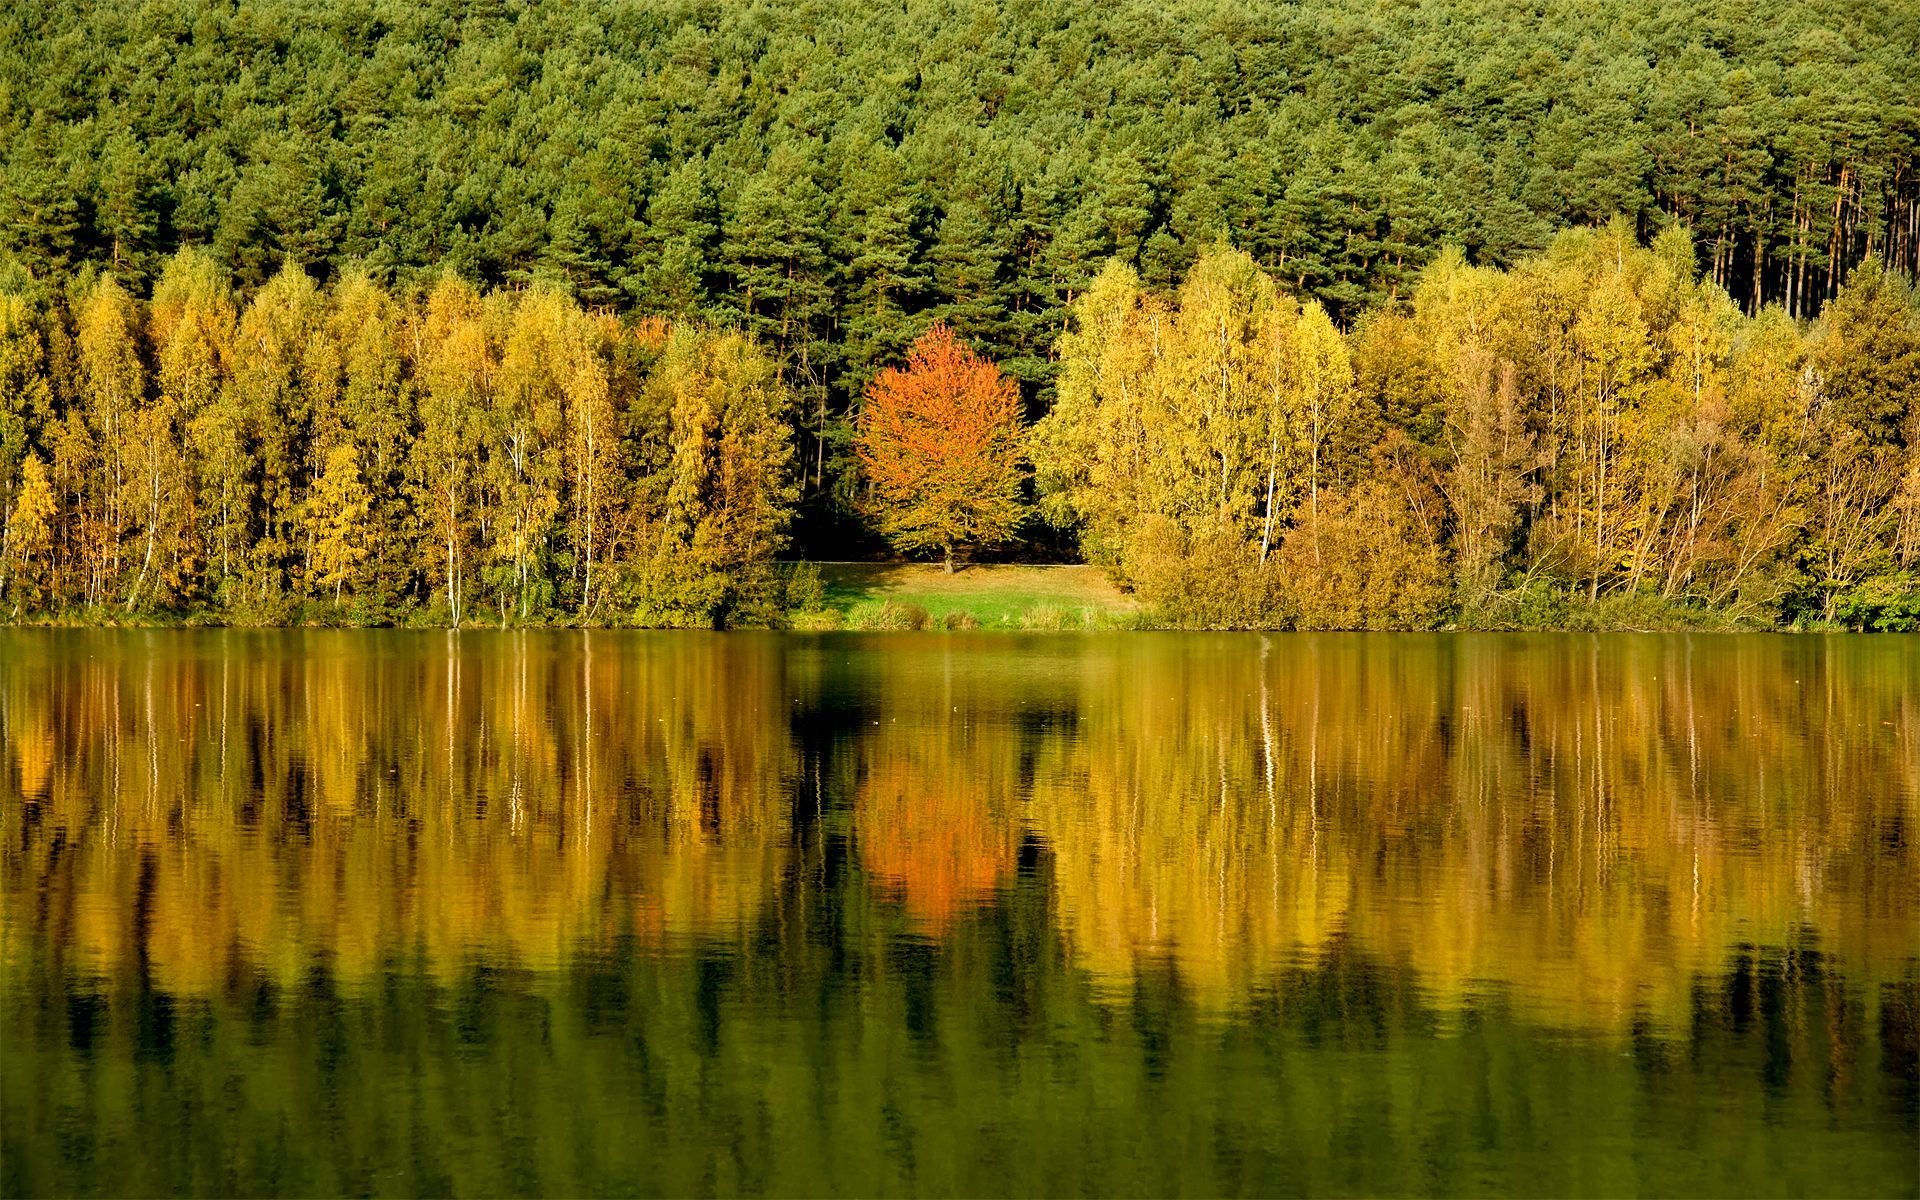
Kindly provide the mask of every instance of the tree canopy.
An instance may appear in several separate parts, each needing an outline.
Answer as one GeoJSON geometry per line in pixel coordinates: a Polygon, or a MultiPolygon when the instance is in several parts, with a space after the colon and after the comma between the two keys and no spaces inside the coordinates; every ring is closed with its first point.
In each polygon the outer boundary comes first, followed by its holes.
{"type": "Polygon", "coordinates": [[[1405,300],[1419,271],[1449,244],[1477,265],[1510,266],[1561,230],[1623,216],[1641,239],[1683,221],[1696,263],[1748,313],[1776,301],[1797,318],[1816,314],[1860,261],[1913,273],[1920,258],[1920,101],[1913,6],[1861,0],[1555,0],[1356,5],[1343,0],[1213,0],[1170,7],[1145,0],[868,4],[411,0],[199,0],[135,6],[52,0],[12,6],[0,22],[0,255],[44,281],[95,263],[145,297],[176,246],[201,245],[248,296],[293,260],[321,283],[358,269],[391,288],[428,284],[448,269],[484,287],[545,281],[586,306],[734,323],[769,347],[794,395],[806,540],[845,534],[855,495],[848,423],[867,382],[936,318],[1009,370],[1036,416],[1048,400],[1065,309],[1113,257],[1166,290],[1222,237],[1344,328],[1369,307],[1405,300]]]}
{"type": "Polygon", "coordinates": [[[858,419],[856,451],[873,489],[874,523],[903,552],[939,550],[951,572],[956,549],[1004,542],[1019,527],[1025,508],[1021,498],[1022,422],[1016,386],[993,364],[966,347],[946,324],[936,324],[910,347],[907,367],[884,369],[869,386],[858,419]]]}

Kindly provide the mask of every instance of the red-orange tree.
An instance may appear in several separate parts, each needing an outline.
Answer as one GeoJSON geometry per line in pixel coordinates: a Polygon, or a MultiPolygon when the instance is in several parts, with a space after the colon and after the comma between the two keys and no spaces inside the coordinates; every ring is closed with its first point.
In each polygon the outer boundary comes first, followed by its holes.
{"type": "Polygon", "coordinates": [[[872,488],[872,506],[879,527],[898,550],[911,553],[938,548],[951,572],[957,547],[991,544],[1008,538],[1021,522],[1022,420],[1017,388],[993,363],[969,349],[945,324],[935,324],[911,346],[906,369],[885,369],[870,383],[857,423],[857,452],[872,488]]]}

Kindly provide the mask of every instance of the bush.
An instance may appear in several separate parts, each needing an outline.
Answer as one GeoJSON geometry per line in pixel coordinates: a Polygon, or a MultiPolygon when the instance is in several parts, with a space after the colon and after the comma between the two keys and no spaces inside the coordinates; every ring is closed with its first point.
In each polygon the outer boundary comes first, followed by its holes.
{"type": "Polygon", "coordinates": [[[1079,612],[1056,604],[1043,603],[1033,606],[1021,615],[1020,625],[1023,629],[1039,631],[1061,631],[1076,630],[1083,627],[1079,612]]]}
{"type": "Polygon", "coordinates": [[[1609,632],[1678,632],[1702,630],[1723,630],[1737,627],[1736,623],[1724,614],[1696,607],[1649,592],[1605,594],[1596,601],[1588,602],[1577,594],[1566,608],[1560,628],[1574,631],[1609,632]]]}
{"type": "Polygon", "coordinates": [[[841,613],[836,610],[822,608],[789,613],[787,617],[787,628],[803,631],[831,631],[843,628],[844,621],[841,613]]]}
{"type": "Polygon", "coordinates": [[[1491,593],[1474,609],[1459,613],[1459,626],[1466,629],[1516,631],[1561,629],[1567,626],[1569,607],[1565,594],[1548,580],[1533,579],[1516,588],[1491,593]]]}
{"type": "Polygon", "coordinates": [[[1149,518],[1129,540],[1123,555],[1123,575],[1165,622],[1177,627],[1213,629],[1270,628],[1286,624],[1287,612],[1272,563],[1261,564],[1257,547],[1226,522],[1187,533],[1167,517],[1149,518]]]}
{"type": "Polygon", "coordinates": [[[927,612],[917,606],[898,603],[890,599],[877,601],[863,601],[854,605],[846,614],[845,627],[852,630],[875,631],[908,631],[925,629],[930,621],[927,612]]]}
{"type": "Polygon", "coordinates": [[[1850,629],[1875,632],[1920,632],[1920,577],[1909,572],[1871,577],[1841,596],[1835,608],[1836,618],[1850,629]]]}
{"type": "Polygon", "coordinates": [[[1088,609],[1087,629],[1102,631],[1147,631],[1167,628],[1152,613],[1143,609],[1115,610],[1088,609]]]}
{"type": "Polygon", "coordinates": [[[825,608],[826,588],[818,566],[812,562],[802,561],[783,567],[781,571],[781,587],[783,608],[790,613],[819,611],[825,608]]]}
{"type": "Polygon", "coordinates": [[[1418,630],[1436,626],[1446,601],[1446,571],[1439,547],[1398,488],[1384,480],[1373,480],[1344,493],[1323,493],[1317,517],[1308,513],[1287,535],[1276,558],[1301,629],[1418,630]]]}
{"type": "Polygon", "coordinates": [[[1583,591],[1568,592],[1550,582],[1536,579],[1519,588],[1493,594],[1477,612],[1463,614],[1462,627],[1491,630],[1598,632],[1669,632],[1729,630],[1750,627],[1733,613],[1705,608],[1650,592],[1608,594],[1590,602],[1583,591]]]}

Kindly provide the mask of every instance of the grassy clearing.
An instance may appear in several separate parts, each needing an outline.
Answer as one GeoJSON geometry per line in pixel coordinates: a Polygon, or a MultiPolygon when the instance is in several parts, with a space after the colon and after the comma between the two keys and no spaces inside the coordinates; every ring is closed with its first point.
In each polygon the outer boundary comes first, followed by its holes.
{"type": "Polygon", "coordinates": [[[967,565],[949,574],[939,565],[906,564],[818,563],[825,598],[819,610],[795,618],[798,627],[866,629],[1097,629],[1138,627],[1146,618],[1138,602],[1115,587],[1102,570],[1090,566],[967,565]]]}

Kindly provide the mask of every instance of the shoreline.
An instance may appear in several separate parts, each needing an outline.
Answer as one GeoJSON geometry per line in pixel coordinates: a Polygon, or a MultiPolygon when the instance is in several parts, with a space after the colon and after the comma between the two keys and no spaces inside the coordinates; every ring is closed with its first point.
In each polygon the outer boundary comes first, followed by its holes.
{"type": "MultiPolygon", "coordinates": [[[[1852,629],[1842,624],[1773,625],[1744,622],[1734,615],[1642,596],[1609,596],[1597,601],[1547,593],[1498,597],[1510,619],[1454,620],[1423,628],[1332,629],[1292,625],[1204,627],[1166,620],[1116,584],[1103,568],[1084,564],[964,564],[950,574],[937,564],[902,562],[779,563],[791,578],[796,566],[809,566],[810,583],[790,587],[787,607],[771,621],[734,625],[729,629],[823,632],[1258,632],[1533,633],[1696,633],[1897,632],[1852,629]]],[[[118,610],[84,610],[1,621],[8,628],[247,629],[378,629],[451,630],[444,609],[373,610],[319,602],[283,609],[287,619],[255,619],[214,609],[129,614],[118,610]]],[[[704,629],[627,619],[580,621],[560,613],[544,620],[500,622],[496,619],[462,619],[459,631],[586,628],[635,630],[704,629]]]]}

